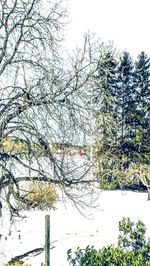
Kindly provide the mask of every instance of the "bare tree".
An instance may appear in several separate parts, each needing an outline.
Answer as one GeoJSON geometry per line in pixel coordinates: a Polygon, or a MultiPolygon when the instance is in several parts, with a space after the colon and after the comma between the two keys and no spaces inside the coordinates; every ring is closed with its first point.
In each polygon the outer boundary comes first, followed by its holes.
{"type": "Polygon", "coordinates": [[[150,166],[145,164],[146,165],[142,164],[137,163],[137,164],[134,165],[128,169],[124,170],[123,172],[123,176],[125,177],[127,176],[129,178],[135,178],[141,182],[145,187],[147,189],[148,195],[148,200],[150,200],[150,166]]]}
{"type": "MultiPolygon", "coordinates": [[[[88,156],[81,159],[78,155],[72,156],[74,146],[75,148],[83,145],[85,134],[89,134],[89,128],[90,96],[88,92],[91,85],[91,78],[96,68],[96,61],[95,59],[98,55],[100,47],[94,48],[92,52],[92,59],[89,50],[89,37],[85,36],[83,49],[79,49],[65,61],[63,58],[63,51],[60,45],[63,39],[63,30],[65,23],[66,12],[61,1],[52,4],[47,2],[47,6],[46,11],[42,5],[42,1],[38,0],[2,0],[0,3],[0,187],[1,197],[7,204],[12,215],[18,213],[12,201],[16,199],[28,205],[30,203],[22,190],[22,184],[35,181],[42,182],[46,184],[53,184],[58,187],[69,197],[76,203],[82,203],[83,199],[70,188],[79,184],[83,184],[94,181],[87,178],[87,173],[91,166],[88,156]],[[61,155],[59,158],[53,153],[54,144],[57,144],[61,149],[61,155]]],[[[80,191],[83,194],[82,188],[80,191]]]]}

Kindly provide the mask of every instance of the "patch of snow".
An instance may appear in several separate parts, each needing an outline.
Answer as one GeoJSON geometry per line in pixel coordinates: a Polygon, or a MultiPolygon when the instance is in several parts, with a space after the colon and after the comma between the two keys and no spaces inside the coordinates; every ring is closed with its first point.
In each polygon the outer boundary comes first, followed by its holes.
{"type": "MultiPolygon", "coordinates": [[[[49,212],[41,211],[36,211],[24,212],[24,214],[29,217],[21,221],[16,221],[16,223],[11,225],[7,216],[1,221],[0,228],[0,233],[2,236],[0,240],[0,248],[1,252],[0,257],[1,266],[13,257],[24,253],[35,248],[41,247],[44,245],[45,229],[45,215],[50,213],[50,235],[51,241],[55,247],[51,250],[50,255],[51,266],[68,266],[67,259],[67,250],[71,248],[74,250],[79,246],[84,249],[87,245],[93,245],[98,249],[108,244],[117,244],[118,230],[118,222],[123,217],[129,217],[136,222],[139,218],[147,225],[147,235],[150,236],[150,222],[149,217],[150,205],[150,201],[147,201],[147,193],[143,193],[120,191],[103,191],[100,195],[97,208],[89,209],[87,213],[87,218],[80,214],[78,210],[69,202],[64,205],[61,201],[56,205],[57,209],[49,212]]],[[[41,262],[44,262],[44,251],[41,255],[28,259],[27,262],[33,266],[41,266],[41,262]]]]}

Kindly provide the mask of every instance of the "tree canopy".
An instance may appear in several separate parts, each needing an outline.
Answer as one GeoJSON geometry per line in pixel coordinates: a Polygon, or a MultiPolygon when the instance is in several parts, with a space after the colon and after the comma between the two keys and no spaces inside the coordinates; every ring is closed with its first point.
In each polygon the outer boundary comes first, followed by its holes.
{"type": "Polygon", "coordinates": [[[96,63],[89,59],[88,38],[85,36],[83,49],[79,49],[71,56],[66,59],[63,58],[63,51],[61,45],[63,38],[63,31],[66,20],[66,12],[63,3],[59,2],[51,3],[47,2],[47,8],[43,10],[43,2],[38,0],[15,0],[11,1],[7,0],[2,0],[0,4],[0,99],[0,190],[2,198],[8,206],[12,214],[18,213],[13,203],[14,199],[29,204],[28,200],[20,186],[24,182],[37,181],[55,185],[62,189],[74,202],[78,201],[77,195],[74,196],[72,192],[66,188],[80,183],[89,182],[85,177],[90,166],[89,160],[84,159],[80,160],[79,156],[71,156],[71,152],[66,154],[64,148],[75,145],[78,146],[82,143],[83,127],[84,122],[89,123],[87,118],[89,110],[85,102],[83,102],[85,88],[88,84],[91,74],[95,71],[96,63]],[[62,156],[58,158],[53,150],[55,144],[61,145],[62,156]]]}

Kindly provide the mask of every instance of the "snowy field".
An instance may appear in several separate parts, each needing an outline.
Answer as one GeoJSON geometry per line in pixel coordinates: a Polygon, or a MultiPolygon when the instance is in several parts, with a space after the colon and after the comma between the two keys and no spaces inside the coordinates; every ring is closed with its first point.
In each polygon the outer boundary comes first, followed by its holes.
{"type": "MultiPolygon", "coordinates": [[[[129,217],[135,221],[140,219],[147,225],[147,236],[150,236],[150,221],[149,217],[150,207],[150,201],[147,201],[147,193],[141,193],[121,191],[103,191],[100,195],[97,208],[89,209],[86,212],[88,219],[82,215],[69,203],[65,205],[62,203],[58,203],[56,211],[47,212],[35,211],[24,213],[29,217],[20,222],[17,222],[10,227],[9,221],[7,215],[5,215],[5,219],[1,220],[0,233],[2,236],[0,240],[0,248],[1,252],[0,257],[0,266],[1,266],[13,257],[24,253],[32,249],[42,247],[44,243],[45,214],[50,214],[51,220],[51,224],[50,228],[51,234],[51,240],[54,247],[51,251],[51,266],[68,266],[67,259],[66,261],[67,250],[71,248],[74,250],[79,246],[84,249],[88,245],[94,245],[97,249],[107,244],[117,243],[118,229],[118,222],[123,217],[129,217]]],[[[28,259],[27,262],[32,264],[32,266],[41,266],[41,262],[44,262],[44,254],[28,259]]]]}

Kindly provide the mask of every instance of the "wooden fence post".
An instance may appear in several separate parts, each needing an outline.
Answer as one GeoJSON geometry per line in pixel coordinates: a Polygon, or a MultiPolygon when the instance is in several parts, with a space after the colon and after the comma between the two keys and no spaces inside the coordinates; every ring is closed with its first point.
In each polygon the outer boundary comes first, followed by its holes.
{"type": "Polygon", "coordinates": [[[45,215],[45,265],[43,266],[50,266],[50,215],[45,215]]]}
{"type": "Polygon", "coordinates": [[[148,200],[150,200],[150,188],[148,188],[148,200]]]}

